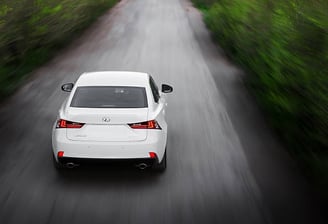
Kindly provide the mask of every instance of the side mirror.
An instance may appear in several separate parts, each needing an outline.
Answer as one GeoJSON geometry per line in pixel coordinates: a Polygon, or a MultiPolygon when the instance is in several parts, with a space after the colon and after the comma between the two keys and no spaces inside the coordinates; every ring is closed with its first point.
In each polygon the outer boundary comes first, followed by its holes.
{"type": "Polygon", "coordinates": [[[74,83],[65,83],[67,84],[63,84],[61,87],[62,91],[69,92],[71,92],[74,86],[74,83]]]}
{"type": "Polygon", "coordinates": [[[162,84],[162,90],[160,90],[164,93],[171,93],[173,91],[173,87],[171,87],[171,86],[166,84],[162,84]]]}

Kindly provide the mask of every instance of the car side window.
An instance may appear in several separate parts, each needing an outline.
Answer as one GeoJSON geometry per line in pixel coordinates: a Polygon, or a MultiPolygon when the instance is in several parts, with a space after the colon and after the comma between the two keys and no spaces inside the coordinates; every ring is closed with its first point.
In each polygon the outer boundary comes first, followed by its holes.
{"type": "Polygon", "coordinates": [[[157,86],[152,77],[150,77],[150,85],[154,99],[154,100],[157,104],[160,97],[159,91],[157,86]]]}

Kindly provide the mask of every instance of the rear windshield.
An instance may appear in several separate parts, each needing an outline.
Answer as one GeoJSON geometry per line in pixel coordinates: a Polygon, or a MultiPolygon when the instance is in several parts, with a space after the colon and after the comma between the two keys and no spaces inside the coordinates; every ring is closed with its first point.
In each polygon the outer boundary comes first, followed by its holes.
{"type": "Polygon", "coordinates": [[[95,108],[143,108],[147,107],[147,100],[145,88],[141,87],[104,86],[103,86],[89,86],[85,87],[78,87],[76,90],[71,103],[70,107],[95,108]]]}

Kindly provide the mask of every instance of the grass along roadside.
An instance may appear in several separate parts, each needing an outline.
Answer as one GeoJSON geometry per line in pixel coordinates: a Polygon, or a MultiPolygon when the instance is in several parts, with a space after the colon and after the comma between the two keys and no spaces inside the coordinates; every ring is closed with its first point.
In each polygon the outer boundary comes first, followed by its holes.
{"type": "Polygon", "coordinates": [[[77,37],[93,22],[101,15],[120,0],[42,0],[4,0],[0,5],[0,100],[4,99],[15,91],[23,82],[30,72],[50,59],[61,49],[66,46],[77,37]]]}
{"type": "Polygon", "coordinates": [[[246,83],[261,108],[273,127],[286,144],[290,153],[298,162],[308,176],[328,199],[328,67],[328,17],[326,13],[328,9],[328,2],[324,0],[295,0],[285,1],[281,0],[267,1],[254,0],[250,1],[236,0],[193,0],[194,4],[203,12],[204,21],[211,32],[214,40],[218,43],[233,60],[242,66],[248,75],[246,83]]]}

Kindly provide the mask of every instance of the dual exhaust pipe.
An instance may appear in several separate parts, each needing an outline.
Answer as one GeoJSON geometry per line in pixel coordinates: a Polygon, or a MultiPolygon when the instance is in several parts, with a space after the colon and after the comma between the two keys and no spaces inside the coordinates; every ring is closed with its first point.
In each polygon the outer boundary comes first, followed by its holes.
{"type": "MultiPolygon", "coordinates": [[[[150,166],[145,163],[140,163],[135,166],[141,170],[143,170],[149,167],[150,166]]],[[[70,169],[74,168],[80,165],[78,164],[76,164],[72,162],[69,162],[65,164],[66,167],[70,169]]]]}

